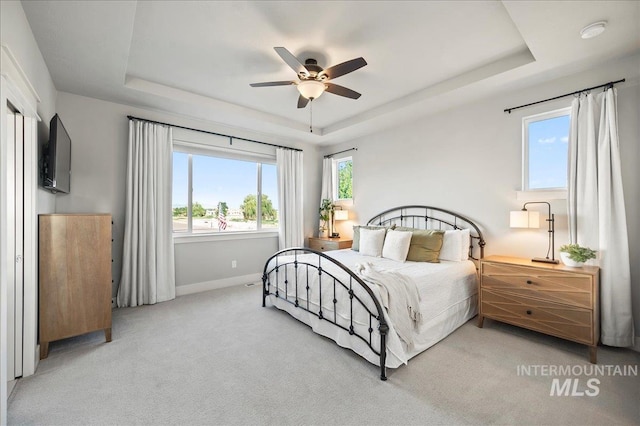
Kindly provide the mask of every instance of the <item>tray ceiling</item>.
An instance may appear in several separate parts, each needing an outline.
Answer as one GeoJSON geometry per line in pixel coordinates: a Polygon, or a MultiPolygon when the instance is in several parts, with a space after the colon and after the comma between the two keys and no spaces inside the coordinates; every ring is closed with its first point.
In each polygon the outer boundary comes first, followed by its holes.
{"type": "Polygon", "coordinates": [[[415,2],[387,1],[284,2],[92,1],[23,1],[23,7],[58,90],[100,99],[180,114],[286,138],[331,144],[356,137],[496,91],[509,82],[509,87],[526,86],[533,76],[539,81],[563,76],[563,69],[578,63],[584,68],[640,50],[639,1],[538,2],[530,1],[415,2]],[[251,88],[249,83],[295,79],[295,74],[272,49],[276,46],[286,47],[303,62],[311,56],[324,68],[362,55],[369,65],[334,82],[362,93],[361,99],[353,100],[326,93],[313,102],[314,134],[309,134],[309,109],[296,109],[298,93],[294,86],[251,88]],[[610,22],[603,36],[582,41],[578,31],[587,24],[604,19],[610,22]]]}

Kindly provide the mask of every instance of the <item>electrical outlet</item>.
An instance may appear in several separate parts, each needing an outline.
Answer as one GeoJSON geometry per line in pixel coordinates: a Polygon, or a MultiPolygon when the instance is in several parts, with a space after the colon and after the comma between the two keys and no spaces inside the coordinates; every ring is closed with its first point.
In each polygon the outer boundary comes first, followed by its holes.
{"type": "Polygon", "coordinates": [[[111,309],[116,308],[117,302],[116,303],[116,299],[114,296],[111,300],[111,309]]]}
{"type": "Polygon", "coordinates": [[[237,266],[237,262],[236,260],[232,260],[231,265],[232,268],[236,268],[237,266]]]}

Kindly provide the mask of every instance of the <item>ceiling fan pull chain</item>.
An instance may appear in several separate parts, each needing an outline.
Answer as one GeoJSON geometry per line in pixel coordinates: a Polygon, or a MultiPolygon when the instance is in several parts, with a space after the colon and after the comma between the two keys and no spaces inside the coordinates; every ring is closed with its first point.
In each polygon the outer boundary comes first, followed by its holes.
{"type": "Polygon", "coordinates": [[[312,126],[312,112],[313,100],[311,97],[310,102],[310,133],[313,133],[312,126]]]}

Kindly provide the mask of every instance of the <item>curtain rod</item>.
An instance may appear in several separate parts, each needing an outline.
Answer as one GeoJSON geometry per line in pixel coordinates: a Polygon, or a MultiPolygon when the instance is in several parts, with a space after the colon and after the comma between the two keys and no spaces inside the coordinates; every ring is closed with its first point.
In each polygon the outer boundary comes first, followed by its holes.
{"type": "Polygon", "coordinates": [[[357,148],[353,147],[355,148],[351,148],[341,151],[330,154],[325,155],[324,158],[330,158],[334,156],[335,155],[350,151],[354,150],[357,151],[357,148]]]}
{"type": "Polygon", "coordinates": [[[562,95],[543,100],[534,102],[528,104],[522,105],[515,107],[504,109],[504,112],[508,112],[510,114],[512,110],[514,110],[542,103],[554,100],[592,90],[603,87],[613,87],[613,85],[623,82],[625,82],[625,78],[620,80],[611,82],[592,87],[576,91],[562,95]]]}
{"type": "Polygon", "coordinates": [[[156,124],[165,125],[177,128],[205,133],[218,136],[230,138],[230,145],[234,139],[271,146],[273,147],[286,149],[296,151],[304,151],[301,149],[288,147],[284,146],[260,141],[228,135],[199,129],[191,128],[183,126],[171,124],[169,123],[151,120],[128,115],[127,118],[130,120],[134,120],[143,121],[156,124]]]}

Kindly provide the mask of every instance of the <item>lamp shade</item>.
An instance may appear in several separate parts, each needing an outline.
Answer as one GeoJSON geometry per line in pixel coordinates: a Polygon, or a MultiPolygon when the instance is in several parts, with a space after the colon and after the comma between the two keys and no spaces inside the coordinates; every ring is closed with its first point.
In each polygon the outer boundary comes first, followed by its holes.
{"type": "Polygon", "coordinates": [[[299,92],[304,98],[309,99],[316,99],[325,91],[325,86],[322,82],[314,80],[304,80],[297,84],[297,88],[299,92]]]}
{"type": "Polygon", "coordinates": [[[517,211],[510,211],[510,228],[539,228],[539,212],[536,211],[521,210],[517,211]]]}
{"type": "Polygon", "coordinates": [[[334,216],[335,220],[348,220],[348,210],[335,210],[334,212],[334,216]]]}

